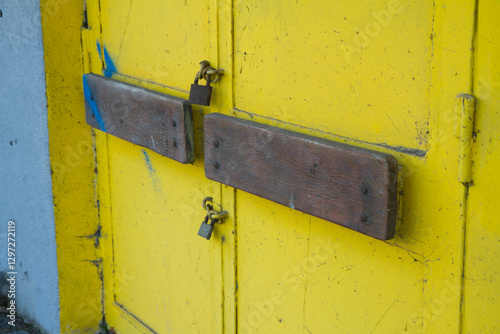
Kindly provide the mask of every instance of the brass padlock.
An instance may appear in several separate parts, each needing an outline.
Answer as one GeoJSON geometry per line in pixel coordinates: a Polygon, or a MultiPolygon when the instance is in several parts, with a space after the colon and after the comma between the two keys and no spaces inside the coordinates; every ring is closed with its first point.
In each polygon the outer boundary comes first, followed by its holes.
{"type": "Polygon", "coordinates": [[[205,76],[207,81],[206,86],[198,85],[198,74],[195,79],[194,84],[191,84],[191,88],[189,98],[189,102],[192,104],[202,105],[205,106],[209,106],[211,98],[212,92],[212,88],[210,85],[211,82],[210,75],[205,76]]]}
{"type": "Polygon", "coordinates": [[[211,237],[214,229],[215,221],[216,220],[212,219],[210,220],[210,224],[208,223],[209,217],[209,215],[207,215],[203,221],[198,233],[198,235],[208,240],[210,240],[211,237]]]}
{"type": "Polygon", "coordinates": [[[198,235],[210,241],[210,239],[214,230],[215,224],[222,224],[222,219],[228,216],[228,213],[225,211],[218,212],[213,209],[213,198],[209,197],[204,198],[202,203],[203,207],[207,212],[207,214],[202,222],[202,223],[198,232],[198,235]],[[210,220],[210,223],[207,222],[210,220]]]}

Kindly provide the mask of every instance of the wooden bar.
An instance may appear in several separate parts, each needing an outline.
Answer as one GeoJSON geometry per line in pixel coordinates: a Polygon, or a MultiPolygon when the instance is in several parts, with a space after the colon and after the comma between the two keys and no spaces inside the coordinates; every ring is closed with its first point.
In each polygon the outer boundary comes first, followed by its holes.
{"type": "Polygon", "coordinates": [[[386,240],[394,237],[397,213],[397,160],[390,155],[326,140],[254,122],[220,114],[214,113],[205,116],[204,126],[205,138],[205,171],[207,178],[211,179],[343,226],[378,239],[386,240]]]}
{"type": "Polygon", "coordinates": [[[193,129],[191,104],[186,100],[157,92],[94,74],[84,74],[83,81],[87,124],[102,131],[137,145],[148,148],[162,155],[183,163],[190,163],[194,161],[193,129]]]}

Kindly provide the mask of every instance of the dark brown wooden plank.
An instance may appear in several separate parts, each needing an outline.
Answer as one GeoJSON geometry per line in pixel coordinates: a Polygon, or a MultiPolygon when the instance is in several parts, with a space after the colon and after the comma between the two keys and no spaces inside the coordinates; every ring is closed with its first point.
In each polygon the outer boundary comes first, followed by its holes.
{"type": "Polygon", "coordinates": [[[220,114],[213,113],[205,116],[204,126],[205,138],[205,171],[207,178],[229,185],[286,206],[324,219],[382,240],[394,237],[397,212],[397,161],[393,156],[322,139],[254,122],[220,114]]]}
{"type": "Polygon", "coordinates": [[[130,142],[150,149],[162,155],[183,163],[191,163],[194,159],[193,132],[191,104],[186,100],[153,91],[94,74],[84,74],[83,81],[87,124],[95,128],[130,142]]]}

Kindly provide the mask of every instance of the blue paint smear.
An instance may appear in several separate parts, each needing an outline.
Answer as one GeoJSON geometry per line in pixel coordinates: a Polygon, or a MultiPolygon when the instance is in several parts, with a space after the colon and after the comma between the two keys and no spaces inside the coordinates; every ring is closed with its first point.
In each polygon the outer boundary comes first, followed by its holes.
{"type": "Polygon", "coordinates": [[[148,154],[145,150],[141,150],[144,156],[144,159],[146,163],[146,165],[150,173],[154,173],[156,172],[150,160],[150,158],[148,154]]]}
{"type": "Polygon", "coordinates": [[[103,48],[104,53],[104,57],[106,68],[104,71],[104,75],[107,77],[111,77],[113,73],[117,73],[116,68],[113,62],[106,49],[107,48],[103,48]]]}
{"type": "MultiPolygon", "coordinates": [[[[104,76],[109,78],[115,73],[117,73],[116,68],[113,61],[110,56],[106,48],[103,45],[104,60],[104,64],[105,68],[103,69],[102,70],[104,76]]],[[[98,41],[97,43],[97,49],[99,53],[100,58],[101,56],[101,47],[98,41]]]]}
{"type": "Polygon", "coordinates": [[[141,150],[144,156],[144,161],[145,159],[146,166],[149,172],[150,178],[151,176],[152,182],[154,187],[157,192],[161,191],[160,182],[160,181],[156,175],[156,171],[153,166],[151,162],[150,158],[148,154],[145,150],[141,150]]]}
{"type": "Polygon", "coordinates": [[[92,94],[89,86],[87,80],[87,79],[84,75],[83,80],[84,96],[88,104],[89,104],[99,126],[102,131],[106,131],[105,125],[103,120],[98,109],[98,107],[96,103],[92,98],[92,94]]]}

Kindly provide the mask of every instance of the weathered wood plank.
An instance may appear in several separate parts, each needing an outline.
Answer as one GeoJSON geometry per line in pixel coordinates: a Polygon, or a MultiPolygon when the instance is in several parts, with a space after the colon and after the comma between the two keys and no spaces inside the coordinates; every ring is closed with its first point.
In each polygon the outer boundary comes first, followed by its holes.
{"type": "Polygon", "coordinates": [[[97,75],[93,74],[84,74],[83,81],[87,124],[95,128],[130,142],[150,149],[162,155],[183,163],[190,163],[194,161],[193,129],[191,104],[185,100],[97,75]]]}
{"type": "Polygon", "coordinates": [[[213,113],[205,116],[204,126],[205,138],[205,171],[207,178],[229,185],[286,206],[324,219],[382,240],[394,237],[397,212],[397,161],[393,156],[318,138],[221,114],[213,113]]]}

